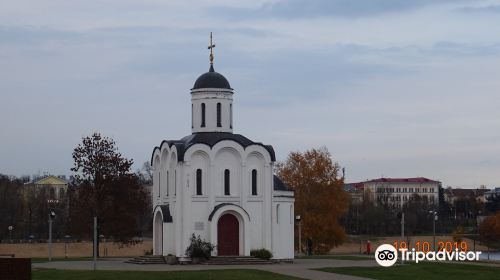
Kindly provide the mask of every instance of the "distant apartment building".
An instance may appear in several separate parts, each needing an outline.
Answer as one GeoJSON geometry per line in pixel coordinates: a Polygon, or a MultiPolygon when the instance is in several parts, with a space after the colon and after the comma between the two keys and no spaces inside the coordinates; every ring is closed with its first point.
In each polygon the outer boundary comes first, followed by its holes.
{"type": "Polygon", "coordinates": [[[351,203],[357,205],[362,203],[363,202],[364,192],[364,187],[363,183],[348,183],[344,184],[344,190],[350,195],[351,199],[351,203]]]}
{"type": "Polygon", "coordinates": [[[500,187],[495,187],[495,188],[491,190],[487,190],[484,194],[484,197],[485,201],[492,198],[492,197],[496,196],[500,197],[500,187]]]}
{"type": "Polygon", "coordinates": [[[447,203],[452,204],[459,200],[467,200],[473,198],[480,202],[485,203],[487,199],[487,194],[493,191],[485,188],[469,189],[447,187],[444,191],[444,198],[447,203]]]}
{"type": "Polygon", "coordinates": [[[417,195],[423,200],[436,205],[439,203],[438,195],[441,182],[421,177],[415,178],[382,178],[370,180],[364,182],[345,184],[344,189],[351,195],[352,203],[359,203],[366,199],[370,199],[377,203],[384,203],[392,205],[396,207],[401,207],[417,195]]]}

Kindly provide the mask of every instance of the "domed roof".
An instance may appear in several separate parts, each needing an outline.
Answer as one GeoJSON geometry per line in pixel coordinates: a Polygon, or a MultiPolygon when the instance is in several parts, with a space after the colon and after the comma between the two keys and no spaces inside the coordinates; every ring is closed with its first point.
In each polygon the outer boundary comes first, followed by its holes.
{"type": "Polygon", "coordinates": [[[215,88],[232,89],[227,79],[221,74],[214,71],[213,65],[211,65],[209,70],[210,71],[203,74],[196,80],[192,89],[209,88],[215,88]]]}

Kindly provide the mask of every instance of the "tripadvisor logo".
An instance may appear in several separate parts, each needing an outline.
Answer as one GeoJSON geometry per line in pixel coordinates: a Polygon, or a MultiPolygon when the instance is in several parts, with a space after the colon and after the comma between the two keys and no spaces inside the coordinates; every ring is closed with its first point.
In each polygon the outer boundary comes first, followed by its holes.
{"type": "MultiPolygon", "coordinates": [[[[427,252],[417,251],[413,248],[409,251],[405,248],[400,248],[399,251],[402,261],[412,261],[416,263],[420,261],[479,261],[479,255],[483,252],[479,251],[460,251],[456,248],[454,251],[450,251],[442,250],[437,252],[431,251],[427,252]]],[[[389,244],[384,244],[379,246],[375,252],[375,259],[379,265],[386,267],[390,267],[396,263],[398,259],[398,252],[395,247],[389,244]]]]}
{"type": "Polygon", "coordinates": [[[389,244],[383,244],[378,247],[375,252],[375,259],[378,264],[385,267],[389,267],[395,264],[398,258],[398,256],[397,251],[395,247],[389,244]]]}

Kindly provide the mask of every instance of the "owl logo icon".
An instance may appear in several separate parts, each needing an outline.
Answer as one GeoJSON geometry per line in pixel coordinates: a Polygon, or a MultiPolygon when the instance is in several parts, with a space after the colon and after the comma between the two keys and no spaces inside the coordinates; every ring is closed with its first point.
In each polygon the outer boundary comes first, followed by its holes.
{"type": "Polygon", "coordinates": [[[389,244],[383,244],[378,247],[375,252],[375,259],[379,265],[383,266],[384,267],[389,267],[395,264],[397,260],[398,256],[397,251],[395,247],[389,244]]]}

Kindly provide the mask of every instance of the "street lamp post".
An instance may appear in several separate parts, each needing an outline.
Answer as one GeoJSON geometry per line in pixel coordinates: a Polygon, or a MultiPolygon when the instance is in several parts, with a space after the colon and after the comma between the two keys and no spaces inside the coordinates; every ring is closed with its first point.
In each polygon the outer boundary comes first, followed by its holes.
{"type": "Polygon", "coordinates": [[[94,234],[93,251],[93,269],[95,272],[97,265],[97,257],[98,251],[97,242],[97,216],[94,216],[94,234]]]}
{"type": "Polygon", "coordinates": [[[13,243],[12,232],[14,228],[12,225],[9,225],[8,227],[10,238],[10,242],[13,243]]]}
{"type": "Polygon", "coordinates": [[[49,221],[48,219],[49,225],[49,236],[48,249],[48,253],[49,261],[53,260],[52,259],[52,222],[56,215],[54,211],[50,211],[49,215],[49,221]]]}
{"type": "Polygon", "coordinates": [[[103,255],[106,256],[107,254],[107,250],[105,244],[105,240],[104,238],[105,236],[101,234],[100,236],[99,234],[99,243],[100,245],[102,242],[103,247],[103,255]]]}
{"type": "Polygon", "coordinates": [[[297,214],[295,218],[298,223],[299,231],[299,239],[298,241],[299,245],[298,252],[300,256],[301,252],[301,216],[297,214]]]}
{"type": "Polygon", "coordinates": [[[67,258],[67,244],[69,240],[71,237],[70,235],[66,235],[64,236],[65,240],[65,258],[67,258]]]}
{"type": "Polygon", "coordinates": [[[430,211],[428,212],[432,214],[433,224],[433,250],[436,251],[436,238],[435,223],[437,219],[438,218],[437,213],[436,211],[430,211]]]}
{"type": "MultiPolygon", "coordinates": [[[[405,216],[403,210],[401,213],[401,242],[405,241],[404,240],[404,232],[405,216]]],[[[401,259],[401,264],[405,263],[404,262],[402,256],[401,259]]],[[[408,245],[405,246],[408,247],[408,245]]]]}

